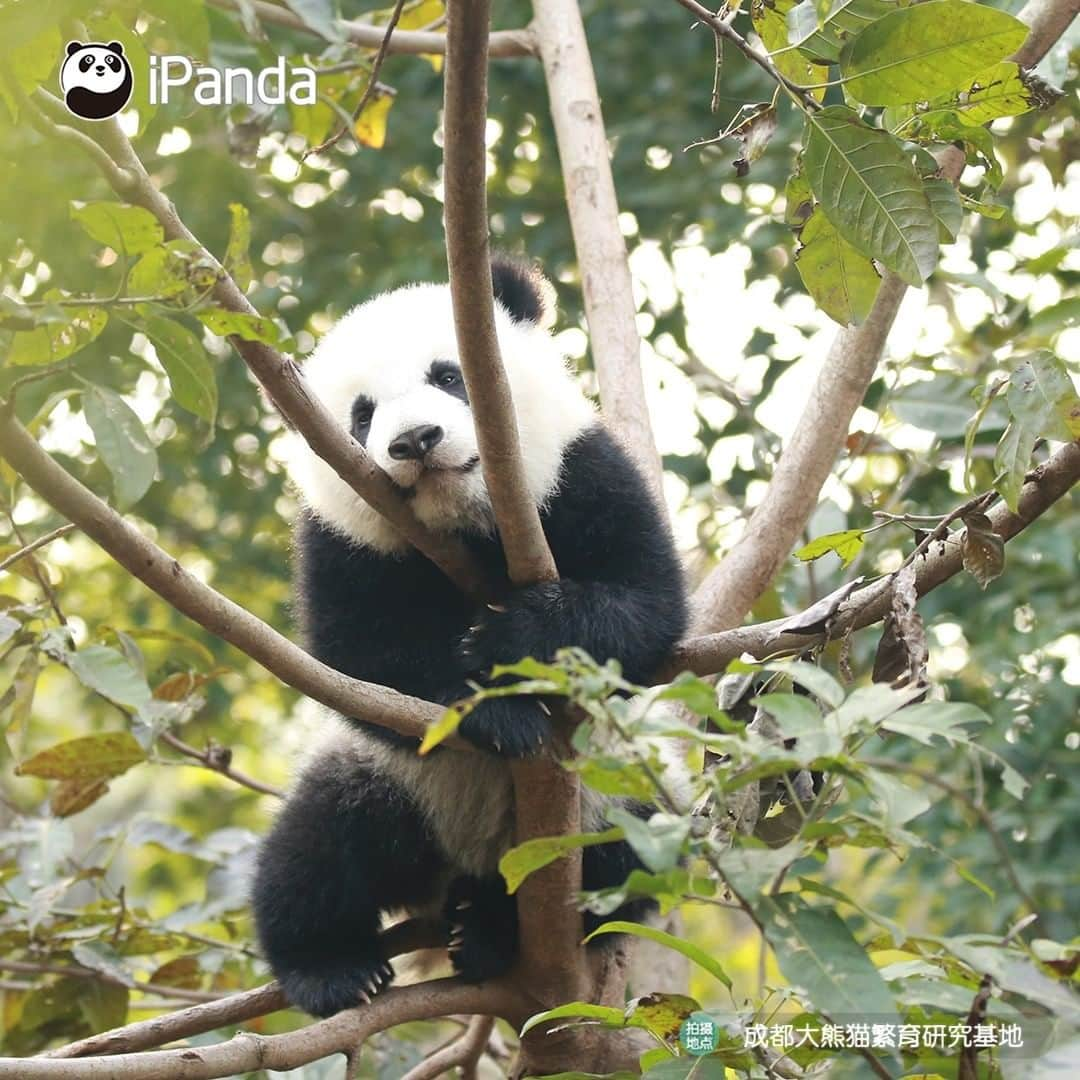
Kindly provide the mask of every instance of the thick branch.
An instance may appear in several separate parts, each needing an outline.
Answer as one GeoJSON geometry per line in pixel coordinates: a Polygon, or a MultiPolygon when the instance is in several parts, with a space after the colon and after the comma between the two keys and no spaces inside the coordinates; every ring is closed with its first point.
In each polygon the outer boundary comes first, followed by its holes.
{"type": "Polygon", "coordinates": [[[457,0],[448,7],[444,126],[444,168],[446,239],[451,294],[462,368],[474,416],[482,467],[512,582],[521,585],[553,580],[558,576],[526,478],[509,382],[501,360],[495,322],[490,261],[486,196],[487,38],[490,7],[488,0],[457,0]]]}
{"type": "Polygon", "coordinates": [[[596,81],[577,0],[545,0],[534,4],[534,29],[546,76],[576,253],[581,275],[590,340],[604,413],[614,433],[625,443],[662,505],[662,471],[651,427],[640,363],[641,349],[625,241],[618,223],[618,206],[596,81]]]}
{"type": "Polygon", "coordinates": [[[263,1070],[288,1070],[339,1053],[348,1053],[375,1033],[411,1021],[459,1013],[499,1015],[517,1009],[514,992],[504,984],[490,983],[483,986],[466,986],[454,979],[442,979],[401,988],[391,988],[378,995],[371,1003],[287,1034],[266,1037],[243,1031],[227,1041],[213,1045],[78,1059],[48,1058],[0,1059],[0,1077],[15,1080],[96,1080],[211,1080],[263,1070]]]}
{"type": "MultiPolygon", "coordinates": [[[[793,652],[825,641],[825,634],[789,634],[782,630],[788,619],[778,619],[766,623],[729,630],[686,640],[677,647],[669,665],[658,676],[659,682],[687,669],[703,676],[723,671],[729,662],[745,653],[761,658],[780,652],[793,652]]],[[[1043,465],[1034,471],[1020,493],[1017,514],[1001,504],[989,512],[993,530],[1006,541],[1015,536],[1045,512],[1080,480],[1080,443],[1073,442],[1062,447],[1043,465]]],[[[878,622],[888,612],[891,592],[890,582],[887,578],[872,583],[849,597],[831,629],[831,637],[841,636],[849,629],[858,629],[878,622]]],[[[962,558],[958,545],[949,543],[944,550],[931,553],[917,565],[916,587],[920,597],[961,571],[962,558]]]]}
{"type": "MultiPolygon", "coordinates": [[[[490,586],[461,541],[451,536],[434,536],[419,521],[397,487],[350,434],[341,427],[320,400],[310,393],[298,366],[262,342],[244,340],[234,335],[229,340],[287,421],[300,432],[316,454],[328,463],[356,493],[373,507],[411,543],[471,596],[490,596],[490,586]]],[[[182,239],[196,245],[198,258],[212,267],[218,278],[212,292],[214,301],[227,310],[247,315],[259,315],[232,278],[184,225],[171,201],[157,189],[115,118],[96,125],[94,136],[126,179],[118,187],[114,173],[104,172],[119,196],[146,209],[158,219],[168,240],[182,239]]],[[[67,115],[61,101],[39,87],[32,100],[43,112],[67,115]]]]}
{"type": "Polygon", "coordinates": [[[817,504],[819,493],[833,466],[835,458],[847,435],[851,417],[864,398],[906,288],[894,274],[886,274],[870,314],[860,326],[840,331],[826,359],[798,423],[779,460],[765,496],[753,513],[740,539],[704,581],[694,596],[695,629],[719,631],[737,625],[769,584],[787,558],[817,504]]]}
{"type": "MultiPolygon", "coordinates": [[[[462,367],[474,415],[483,470],[512,581],[520,587],[557,579],[557,571],[541,526],[538,510],[526,483],[512,399],[497,340],[488,247],[485,132],[487,97],[487,39],[490,11],[489,0],[452,0],[448,7],[447,57],[445,78],[444,169],[447,250],[456,330],[462,367]]],[[[584,972],[580,948],[581,918],[571,904],[581,886],[580,856],[566,858],[530,876],[521,890],[518,907],[522,980],[545,1005],[572,998],[580,988],[584,972]]],[[[576,776],[549,759],[513,763],[517,842],[579,830],[580,794],[576,776]]]]}
{"type": "MultiPolygon", "coordinates": [[[[422,736],[428,726],[442,715],[443,708],[378,685],[352,679],[318,661],[261,620],[199,580],[58,465],[40,446],[7,408],[0,408],[0,453],[41,497],[103,548],[127,570],[182,613],[247,654],[287,684],[344,715],[364,719],[412,736],[422,736]]],[[[457,746],[466,747],[464,740],[454,739],[457,746]]]]}
{"type": "MultiPolygon", "coordinates": [[[[216,1002],[195,1006],[97,1034],[40,1055],[45,1058],[80,1058],[140,1051],[198,1035],[287,1008],[289,1003],[276,981],[263,986],[224,997],[216,1002]]],[[[446,946],[446,925],[436,920],[415,919],[396,924],[383,931],[380,936],[385,954],[390,959],[423,949],[446,946]]]]}
{"type": "MultiPolygon", "coordinates": [[[[392,53],[417,54],[444,54],[447,49],[446,36],[438,32],[395,30],[390,39],[388,51],[392,53]]],[[[489,54],[494,58],[523,57],[534,55],[535,47],[530,30],[522,29],[491,33],[489,54]]],[[[318,32],[287,8],[261,0],[248,0],[260,21],[289,28],[318,36],[318,32]]],[[[378,48],[385,32],[385,27],[356,20],[337,20],[337,26],[352,44],[366,48],[378,48]]],[[[209,0],[214,6],[235,11],[240,8],[239,0],[209,0]]]]}

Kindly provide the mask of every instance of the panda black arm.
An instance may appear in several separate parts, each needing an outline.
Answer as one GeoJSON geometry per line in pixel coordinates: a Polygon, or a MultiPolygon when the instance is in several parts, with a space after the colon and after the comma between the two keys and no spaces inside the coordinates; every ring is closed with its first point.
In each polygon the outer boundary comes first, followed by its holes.
{"type": "Polygon", "coordinates": [[[544,528],[561,575],[559,582],[521,589],[511,597],[505,612],[483,613],[478,631],[470,635],[465,646],[478,672],[528,656],[549,660],[558,648],[571,645],[582,647],[600,662],[617,657],[630,680],[646,681],[687,628],[687,608],[681,567],[667,523],[634,465],[605,429],[598,426],[588,429],[567,449],[558,491],[542,515],[544,528]]]}
{"type": "Polygon", "coordinates": [[[460,659],[455,655],[454,646],[470,622],[471,606],[430,562],[412,551],[400,555],[386,554],[349,542],[313,516],[307,514],[299,520],[296,532],[296,601],[308,649],[321,661],[351,676],[384,685],[432,700],[447,702],[466,693],[460,659]]]}

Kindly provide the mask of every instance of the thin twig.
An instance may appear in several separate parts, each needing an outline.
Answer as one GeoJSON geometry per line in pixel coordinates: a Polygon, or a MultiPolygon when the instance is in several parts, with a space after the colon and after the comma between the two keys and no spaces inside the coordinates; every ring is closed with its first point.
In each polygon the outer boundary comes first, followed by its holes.
{"type": "Polygon", "coordinates": [[[77,525],[68,523],[26,544],[17,551],[0,561],[0,572],[5,571],[22,559],[55,540],[77,529],[77,525]]]}
{"type": "Polygon", "coordinates": [[[494,1018],[474,1015],[470,1020],[464,1032],[446,1046],[436,1051],[405,1074],[401,1080],[435,1080],[456,1068],[461,1068],[463,1077],[474,1075],[477,1063],[484,1052],[494,1024],[494,1018]]]}
{"type": "Polygon", "coordinates": [[[0,958],[0,969],[22,974],[44,974],[93,980],[126,987],[135,991],[156,994],[163,998],[169,998],[182,1001],[200,1003],[216,1002],[228,995],[222,992],[191,990],[178,987],[160,985],[150,982],[144,983],[118,978],[93,969],[75,965],[63,965],[0,958]]]}
{"type": "MultiPolygon", "coordinates": [[[[397,30],[390,39],[389,52],[419,55],[440,55],[446,52],[446,40],[444,35],[427,27],[419,30],[397,30]]],[[[532,57],[536,52],[530,29],[497,31],[491,35],[490,55],[494,58],[532,57]]],[[[252,8],[260,21],[289,28],[317,36],[321,36],[317,30],[285,6],[260,0],[243,0],[252,8]]],[[[368,21],[338,19],[335,25],[343,36],[354,45],[366,48],[377,48],[382,38],[382,27],[368,21]]],[[[234,11],[239,10],[242,0],[209,0],[216,7],[234,11]]]]}
{"type": "Polygon", "coordinates": [[[378,87],[378,77],[387,54],[391,38],[400,19],[406,0],[397,0],[384,35],[372,64],[370,75],[364,91],[351,116],[351,124],[344,125],[333,135],[322,143],[305,151],[301,157],[301,163],[311,155],[323,152],[335,145],[353,128],[368,103],[376,92],[378,87]]]}
{"type": "Polygon", "coordinates": [[[233,768],[231,764],[231,748],[215,745],[208,746],[205,750],[200,750],[188,744],[167,730],[160,735],[161,741],[202,766],[256,792],[280,798],[284,794],[279,788],[269,785],[233,768]]]}
{"type": "MultiPolygon", "coordinates": [[[[48,578],[47,571],[35,560],[31,560],[30,567],[32,573],[61,626],[67,626],[67,620],[60,606],[57,595],[48,578]]],[[[13,512],[10,508],[6,508],[5,514],[9,522],[12,532],[24,550],[30,546],[26,540],[15,520],[13,512]]]]}
{"type": "Polygon", "coordinates": [[[676,0],[680,5],[693,14],[698,21],[710,27],[715,34],[731,42],[745,56],[763,70],[806,110],[812,112],[818,109],[820,105],[808,89],[795,83],[784,75],[776,66],[768,55],[756,49],[723,18],[715,14],[695,0],[676,0]]]}

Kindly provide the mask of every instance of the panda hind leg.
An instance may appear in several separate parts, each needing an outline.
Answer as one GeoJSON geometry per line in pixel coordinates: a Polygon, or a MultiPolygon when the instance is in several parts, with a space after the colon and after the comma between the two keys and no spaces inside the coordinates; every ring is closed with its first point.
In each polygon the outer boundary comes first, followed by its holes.
{"type": "Polygon", "coordinates": [[[379,939],[381,915],[388,910],[432,901],[443,862],[425,824],[406,792],[380,771],[349,753],[328,753],[316,758],[303,773],[258,852],[252,899],[260,945],[290,1003],[315,1016],[328,1016],[364,1002],[388,984],[394,975],[379,939]]]}
{"type": "Polygon", "coordinates": [[[518,952],[518,925],[516,899],[506,893],[505,882],[498,876],[480,878],[465,876],[451,881],[444,908],[444,916],[451,927],[449,954],[455,971],[467,982],[479,983],[506,973],[516,961],[518,952]]]}

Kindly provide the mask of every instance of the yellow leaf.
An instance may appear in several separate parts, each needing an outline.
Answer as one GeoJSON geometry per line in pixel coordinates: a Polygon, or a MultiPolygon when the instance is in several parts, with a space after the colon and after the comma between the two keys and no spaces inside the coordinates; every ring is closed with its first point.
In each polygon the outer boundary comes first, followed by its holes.
{"type": "Polygon", "coordinates": [[[361,144],[378,149],[382,148],[385,142],[388,115],[394,99],[392,95],[376,93],[369,101],[354,124],[354,134],[361,144]]]}
{"type": "MultiPolygon", "coordinates": [[[[399,20],[398,27],[403,30],[421,30],[430,25],[445,15],[445,5],[444,0],[419,0],[419,2],[405,10],[399,20]]],[[[443,65],[443,56],[439,54],[421,54],[431,65],[436,73],[440,73],[443,65]]]]}

